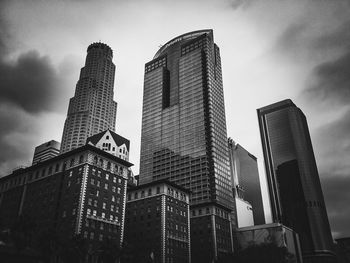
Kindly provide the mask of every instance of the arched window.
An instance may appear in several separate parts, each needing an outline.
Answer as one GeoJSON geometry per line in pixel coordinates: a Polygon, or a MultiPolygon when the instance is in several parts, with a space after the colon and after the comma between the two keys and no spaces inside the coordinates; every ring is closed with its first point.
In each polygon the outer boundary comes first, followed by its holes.
{"type": "Polygon", "coordinates": [[[73,157],[70,161],[70,166],[71,168],[74,164],[74,159],[73,157]]]}
{"type": "Polygon", "coordinates": [[[97,164],[98,163],[98,159],[96,155],[94,158],[94,164],[97,164]]]}
{"type": "Polygon", "coordinates": [[[102,168],[103,164],[103,159],[100,159],[99,162],[99,164],[102,168]]]}
{"type": "Polygon", "coordinates": [[[107,166],[107,170],[110,170],[111,168],[111,164],[108,160],[107,166]]]}
{"type": "Polygon", "coordinates": [[[84,160],[84,156],[82,154],[79,158],[79,162],[80,164],[83,163],[84,160]]]}

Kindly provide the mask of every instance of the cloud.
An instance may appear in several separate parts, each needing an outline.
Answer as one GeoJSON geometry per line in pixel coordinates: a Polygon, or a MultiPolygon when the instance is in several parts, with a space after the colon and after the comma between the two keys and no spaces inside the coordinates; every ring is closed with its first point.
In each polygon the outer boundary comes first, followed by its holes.
{"type": "Polygon", "coordinates": [[[348,206],[350,198],[350,193],[349,189],[350,182],[350,178],[349,174],[345,175],[342,175],[331,173],[323,176],[322,184],[323,186],[323,191],[325,199],[329,220],[332,227],[332,232],[337,234],[335,234],[334,238],[345,237],[350,236],[349,222],[350,214],[350,210],[345,208],[349,207],[348,206]]]}
{"type": "Polygon", "coordinates": [[[31,161],[33,150],[32,145],[34,145],[35,139],[35,128],[38,122],[36,118],[22,110],[11,104],[3,103],[0,106],[0,149],[2,149],[0,156],[0,177],[6,174],[19,165],[24,165],[31,161]]]}
{"type": "Polygon", "coordinates": [[[12,103],[26,111],[33,113],[56,110],[55,100],[59,95],[59,80],[56,72],[52,65],[51,65],[48,57],[42,56],[36,51],[30,51],[20,55],[18,59],[13,63],[9,63],[4,61],[0,61],[0,102],[8,102],[12,103]]]}
{"type": "Polygon", "coordinates": [[[36,50],[22,51],[18,49],[18,43],[11,30],[9,20],[4,17],[4,1],[0,5],[0,150],[0,176],[6,175],[14,168],[19,165],[28,165],[31,161],[32,156],[35,146],[42,142],[41,136],[45,133],[42,128],[41,120],[46,118],[47,115],[58,114],[65,114],[68,102],[68,89],[72,89],[71,78],[75,61],[65,58],[57,67],[53,65],[49,57],[41,54],[36,50]]]}

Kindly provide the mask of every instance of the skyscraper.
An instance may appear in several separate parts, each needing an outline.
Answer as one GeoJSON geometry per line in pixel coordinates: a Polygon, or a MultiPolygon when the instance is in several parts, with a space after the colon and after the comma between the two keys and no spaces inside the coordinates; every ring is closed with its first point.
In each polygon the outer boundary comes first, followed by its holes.
{"type": "Polygon", "coordinates": [[[77,83],[74,97],[70,99],[67,117],[65,122],[61,145],[61,153],[74,149],[85,144],[87,138],[95,134],[108,129],[115,131],[115,122],[116,118],[117,104],[113,99],[113,93],[115,70],[115,66],[112,61],[113,54],[112,50],[108,45],[101,43],[93,43],[88,47],[85,65],[81,70],[79,79],[77,83]]]}
{"type": "Polygon", "coordinates": [[[231,176],[234,182],[233,183],[235,187],[236,196],[240,197],[238,191],[243,191],[242,198],[247,201],[252,205],[253,211],[254,220],[254,224],[257,225],[265,224],[265,218],[259,176],[257,162],[257,158],[246,150],[239,144],[235,142],[229,137],[228,143],[230,164],[231,166],[231,176]]]}
{"type": "Polygon", "coordinates": [[[280,222],[296,231],[299,235],[304,259],[306,263],[313,262],[334,262],[332,249],[333,243],[322,191],[314,155],[306,118],[302,111],[290,100],[284,100],[262,108],[257,110],[268,182],[272,212],[274,222],[280,222]]]}
{"type": "Polygon", "coordinates": [[[54,140],[51,140],[40,145],[35,148],[33,158],[32,165],[34,165],[40,162],[47,160],[56,156],[59,155],[60,151],[60,143],[54,140]]]}
{"type": "Polygon", "coordinates": [[[212,30],[201,30],[184,34],[169,41],[160,48],[152,60],[145,65],[141,145],[140,174],[139,179],[141,184],[161,179],[167,179],[191,191],[191,240],[192,262],[210,262],[224,253],[232,251],[232,240],[230,229],[229,214],[233,206],[233,201],[230,184],[230,176],[227,146],[227,138],[220,55],[218,46],[214,42],[212,30]]]}

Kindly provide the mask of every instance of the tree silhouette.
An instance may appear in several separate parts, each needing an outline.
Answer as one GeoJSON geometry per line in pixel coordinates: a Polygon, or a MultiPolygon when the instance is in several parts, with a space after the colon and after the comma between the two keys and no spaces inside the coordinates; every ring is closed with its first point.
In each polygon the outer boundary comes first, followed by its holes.
{"type": "Polygon", "coordinates": [[[270,243],[271,244],[254,245],[242,250],[237,251],[234,256],[232,263],[289,263],[296,263],[297,261],[295,257],[287,251],[287,248],[283,247],[279,247],[275,245],[270,243]]]}
{"type": "Polygon", "coordinates": [[[113,239],[106,238],[101,244],[99,250],[99,263],[114,263],[118,260],[120,259],[122,251],[117,240],[113,239]]]}

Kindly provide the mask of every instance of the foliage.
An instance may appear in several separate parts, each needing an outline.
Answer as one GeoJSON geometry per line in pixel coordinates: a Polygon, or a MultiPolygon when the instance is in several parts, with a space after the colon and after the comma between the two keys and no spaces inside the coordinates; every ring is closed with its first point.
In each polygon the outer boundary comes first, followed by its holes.
{"type": "Polygon", "coordinates": [[[296,262],[295,257],[287,251],[286,247],[278,247],[273,244],[264,244],[258,245],[251,246],[243,250],[239,251],[235,253],[234,258],[231,262],[238,263],[292,263],[296,262]]]}

